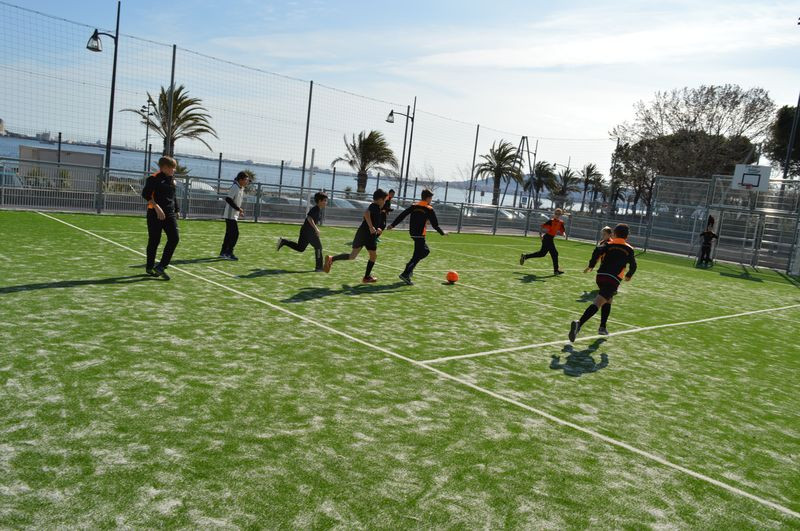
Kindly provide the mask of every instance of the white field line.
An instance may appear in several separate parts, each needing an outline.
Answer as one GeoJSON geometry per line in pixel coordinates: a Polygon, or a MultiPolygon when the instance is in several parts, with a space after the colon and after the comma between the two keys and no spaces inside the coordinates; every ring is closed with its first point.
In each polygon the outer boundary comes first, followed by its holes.
{"type": "Polygon", "coordinates": [[[209,267],[207,268],[214,271],[220,274],[227,276],[231,278],[238,278],[237,276],[229,273],[210,266],[206,266],[209,267]]]}
{"type": "MultiPolygon", "coordinates": [[[[547,309],[560,311],[574,315],[582,315],[581,311],[558,307],[548,303],[544,303],[534,300],[522,297],[513,296],[506,293],[495,291],[472,285],[459,281],[455,285],[492,294],[496,296],[503,297],[547,308],[547,309]]],[[[611,322],[634,329],[639,328],[634,325],[629,324],[609,318],[609,322],[611,322]]],[[[405,268],[393,266],[379,262],[375,264],[378,265],[401,271],[405,268]]],[[[424,273],[419,273],[419,276],[439,280],[441,278],[424,273]]]]}
{"type": "MultiPolygon", "coordinates": [[[[595,335],[576,338],[576,341],[583,341],[641,332],[659,329],[693,325],[720,320],[729,319],[763,313],[773,312],[796,308],[800,308],[800,304],[796,304],[786,306],[757,310],[708,318],[643,327],[615,332],[605,335],[595,335]]],[[[488,356],[498,354],[502,354],[548,346],[560,345],[566,343],[566,339],[548,342],[524,345],[469,354],[459,355],[423,360],[419,362],[425,364],[439,363],[449,361],[488,356]]]]}
{"type": "MultiPolygon", "coordinates": [[[[777,503],[750,493],[739,488],[672,462],[664,458],[561,418],[507,396],[492,391],[408,357],[394,352],[386,348],[373,344],[264,300],[260,299],[197,274],[175,267],[177,271],[283,313],[328,332],[428,371],[442,379],[457,383],[485,395],[507,403],[551,421],[635,454],[704,482],[714,485],[729,492],[751,500],[790,516],[800,519],[799,513],[777,503]]],[[[57,218],[41,212],[36,212],[41,215],[140,256],[145,254],[57,218]]]]}

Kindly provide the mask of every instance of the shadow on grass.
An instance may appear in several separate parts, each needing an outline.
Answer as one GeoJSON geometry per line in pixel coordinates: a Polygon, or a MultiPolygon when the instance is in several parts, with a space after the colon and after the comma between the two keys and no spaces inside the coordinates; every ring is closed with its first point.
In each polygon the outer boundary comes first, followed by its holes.
{"type": "MultiPolygon", "coordinates": [[[[200,263],[210,263],[224,261],[228,261],[222,258],[216,257],[208,257],[206,258],[187,259],[177,260],[171,260],[169,265],[184,265],[200,263]]],[[[131,268],[145,268],[147,264],[138,264],[129,266],[131,268]]],[[[158,260],[155,261],[158,263],[158,260]]]]}
{"type": "Polygon", "coordinates": [[[248,279],[257,278],[268,276],[272,276],[290,274],[303,274],[314,273],[314,270],[302,270],[300,271],[296,270],[274,269],[253,269],[250,273],[242,275],[238,275],[238,278],[248,279]]]}
{"type": "Polygon", "coordinates": [[[546,275],[538,275],[530,273],[516,273],[519,278],[520,282],[524,283],[543,282],[547,281],[543,279],[551,278],[555,276],[554,274],[546,275]]]}
{"type": "Polygon", "coordinates": [[[576,302],[593,302],[598,294],[600,290],[594,290],[590,292],[584,292],[577,300],[576,298],[576,302]]]}
{"type": "Polygon", "coordinates": [[[752,275],[744,265],[740,266],[742,271],[736,268],[728,266],[719,266],[718,264],[717,269],[724,269],[718,274],[725,277],[740,279],[757,282],[764,282],[763,279],[752,275]]]}
{"type": "Polygon", "coordinates": [[[81,287],[91,285],[122,285],[135,283],[144,281],[159,280],[158,278],[145,274],[122,277],[113,277],[101,279],[69,280],[38,283],[13,286],[0,287],[0,295],[21,292],[50,289],[81,287]]]}
{"type": "Polygon", "coordinates": [[[553,354],[550,365],[550,368],[554,370],[562,370],[566,376],[579,377],[584,374],[597,372],[608,366],[608,356],[604,353],[600,354],[601,361],[597,364],[591,355],[606,341],[604,338],[599,338],[585,349],[577,352],[572,345],[565,346],[562,351],[569,353],[564,363],[561,363],[559,356],[553,354]]]}
{"type": "Polygon", "coordinates": [[[786,280],[786,283],[795,287],[800,288],[800,279],[797,278],[782,272],[778,272],[778,275],[785,280],[786,280]]]}
{"type": "Polygon", "coordinates": [[[330,296],[341,295],[352,296],[395,291],[406,284],[402,282],[396,282],[392,284],[362,284],[353,286],[343,285],[341,289],[322,288],[316,287],[302,288],[299,292],[288,298],[282,300],[282,302],[291,303],[296,303],[305,302],[330,296]]]}

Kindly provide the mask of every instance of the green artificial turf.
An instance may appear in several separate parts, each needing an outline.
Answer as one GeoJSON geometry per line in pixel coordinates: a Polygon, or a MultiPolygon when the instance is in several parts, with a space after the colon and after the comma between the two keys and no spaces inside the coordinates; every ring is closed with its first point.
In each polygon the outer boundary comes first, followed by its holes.
{"type": "MultiPolygon", "coordinates": [[[[568,326],[593,299],[594,276],[581,274],[593,247],[585,243],[557,241],[565,275],[553,278],[549,257],[518,265],[519,254],[538,247],[538,239],[504,236],[429,234],[430,256],[419,265],[411,288],[396,278],[413,250],[406,231],[386,232],[380,239],[375,285],[361,285],[367,251],[354,262],[337,262],[329,275],[313,272],[313,251],[274,250],[276,237],[297,238],[297,225],[242,223],[236,263],[216,260],[225,227],[221,222],[183,221],[169,282],[145,277],[142,256],[33,212],[0,212],[0,527],[226,527],[309,528],[644,527],[761,528],[800,527],[799,518],[594,436],[598,434],[800,513],[800,289],[797,280],[775,272],[722,264],[704,271],[685,258],[649,253],[638,257],[640,270],[615,299],[607,339],[593,339],[600,316],[589,322],[574,346],[565,339],[568,326]],[[588,433],[549,420],[521,404],[587,429],[588,433]],[[791,308],[709,321],[704,319],[787,306],[791,308]],[[449,360],[430,360],[515,348],[508,352],[449,360]],[[450,269],[460,272],[459,283],[447,286],[443,276],[450,269]],[[637,328],[692,321],[702,322],[641,330],[637,328]]],[[[143,218],[53,214],[56,218],[143,253],[147,232],[143,218]]],[[[322,227],[325,253],[347,252],[355,229],[322,227]]]]}

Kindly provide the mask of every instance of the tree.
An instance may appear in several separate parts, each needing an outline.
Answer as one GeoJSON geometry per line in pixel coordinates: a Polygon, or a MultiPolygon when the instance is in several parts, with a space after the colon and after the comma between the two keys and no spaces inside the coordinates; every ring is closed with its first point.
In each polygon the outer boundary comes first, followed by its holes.
{"type": "Polygon", "coordinates": [[[579,179],[573,169],[565,168],[557,173],[552,185],[551,192],[551,196],[555,201],[557,207],[563,208],[566,204],[571,202],[569,198],[570,194],[580,190],[579,179]]]}
{"type": "Polygon", "coordinates": [[[580,212],[584,212],[584,206],[588,190],[592,184],[598,177],[602,179],[602,174],[597,170],[597,166],[593,163],[588,163],[580,170],[580,177],[583,187],[583,191],[580,212]]]}
{"type": "MultiPolygon", "coordinates": [[[[785,159],[796,108],[789,106],[783,106],[778,111],[773,122],[770,127],[764,147],[764,153],[771,160],[775,166],[783,167],[785,159]]],[[[800,132],[796,136],[789,164],[788,173],[791,177],[796,177],[800,176],[800,132]]]]}
{"type": "Polygon", "coordinates": [[[371,130],[368,134],[364,131],[352,136],[352,141],[348,141],[345,135],[344,140],[346,154],[333,160],[330,167],[340,162],[346,162],[357,174],[357,193],[364,193],[366,189],[368,172],[372,170],[379,171],[387,175],[398,170],[398,162],[386,139],[380,131],[371,130]]]}
{"type": "Polygon", "coordinates": [[[161,87],[157,105],[149,91],[146,96],[153,110],[149,116],[140,109],[123,109],[122,112],[132,112],[140,116],[143,124],[153,131],[163,139],[163,154],[174,153],[175,141],[182,139],[197,140],[201,142],[211,151],[211,146],[201,137],[208,135],[218,138],[215,130],[210,124],[211,117],[203,106],[200,98],[189,97],[188,92],[184,85],[180,85],[172,92],[172,128],[168,138],[169,125],[168,121],[169,109],[168,100],[169,90],[161,87]]]}
{"type": "Polygon", "coordinates": [[[554,167],[549,163],[545,161],[538,161],[534,166],[534,170],[533,174],[525,184],[524,187],[525,191],[534,190],[534,207],[538,209],[541,203],[540,196],[542,191],[551,189],[555,176],[554,167]]]}
{"type": "Polygon", "coordinates": [[[592,191],[590,203],[590,209],[593,214],[596,209],[596,200],[599,195],[605,192],[606,185],[603,179],[603,175],[598,171],[595,176],[591,179],[590,184],[592,191]]]}
{"type": "Polygon", "coordinates": [[[488,154],[481,155],[482,162],[475,167],[475,173],[476,177],[481,177],[485,179],[493,178],[493,190],[492,205],[499,205],[500,187],[501,181],[505,181],[514,180],[521,184],[523,179],[521,169],[522,159],[515,146],[504,140],[500,140],[499,146],[494,143],[490,149],[488,154]]]}

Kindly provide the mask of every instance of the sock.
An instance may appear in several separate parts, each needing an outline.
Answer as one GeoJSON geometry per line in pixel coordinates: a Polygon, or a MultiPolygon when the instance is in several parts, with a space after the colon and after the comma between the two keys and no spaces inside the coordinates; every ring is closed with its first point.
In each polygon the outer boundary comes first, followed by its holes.
{"type": "Polygon", "coordinates": [[[332,259],[334,261],[345,260],[349,259],[350,255],[349,253],[343,253],[333,256],[332,259]]]}
{"type": "Polygon", "coordinates": [[[366,268],[366,272],[365,273],[364,278],[366,278],[370,276],[375,263],[374,261],[368,261],[366,268]]]}
{"type": "Polygon", "coordinates": [[[598,309],[596,305],[591,304],[585,311],[579,321],[581,326],[593,316],[597,313],[598,309]]]}
{"type": "Polygon", "coordinates": [[[611,303],[605,303],[601,309],[601,322],[600,327],[606,327],[608,319],[610,315],[611,311],[611,303]]]}

